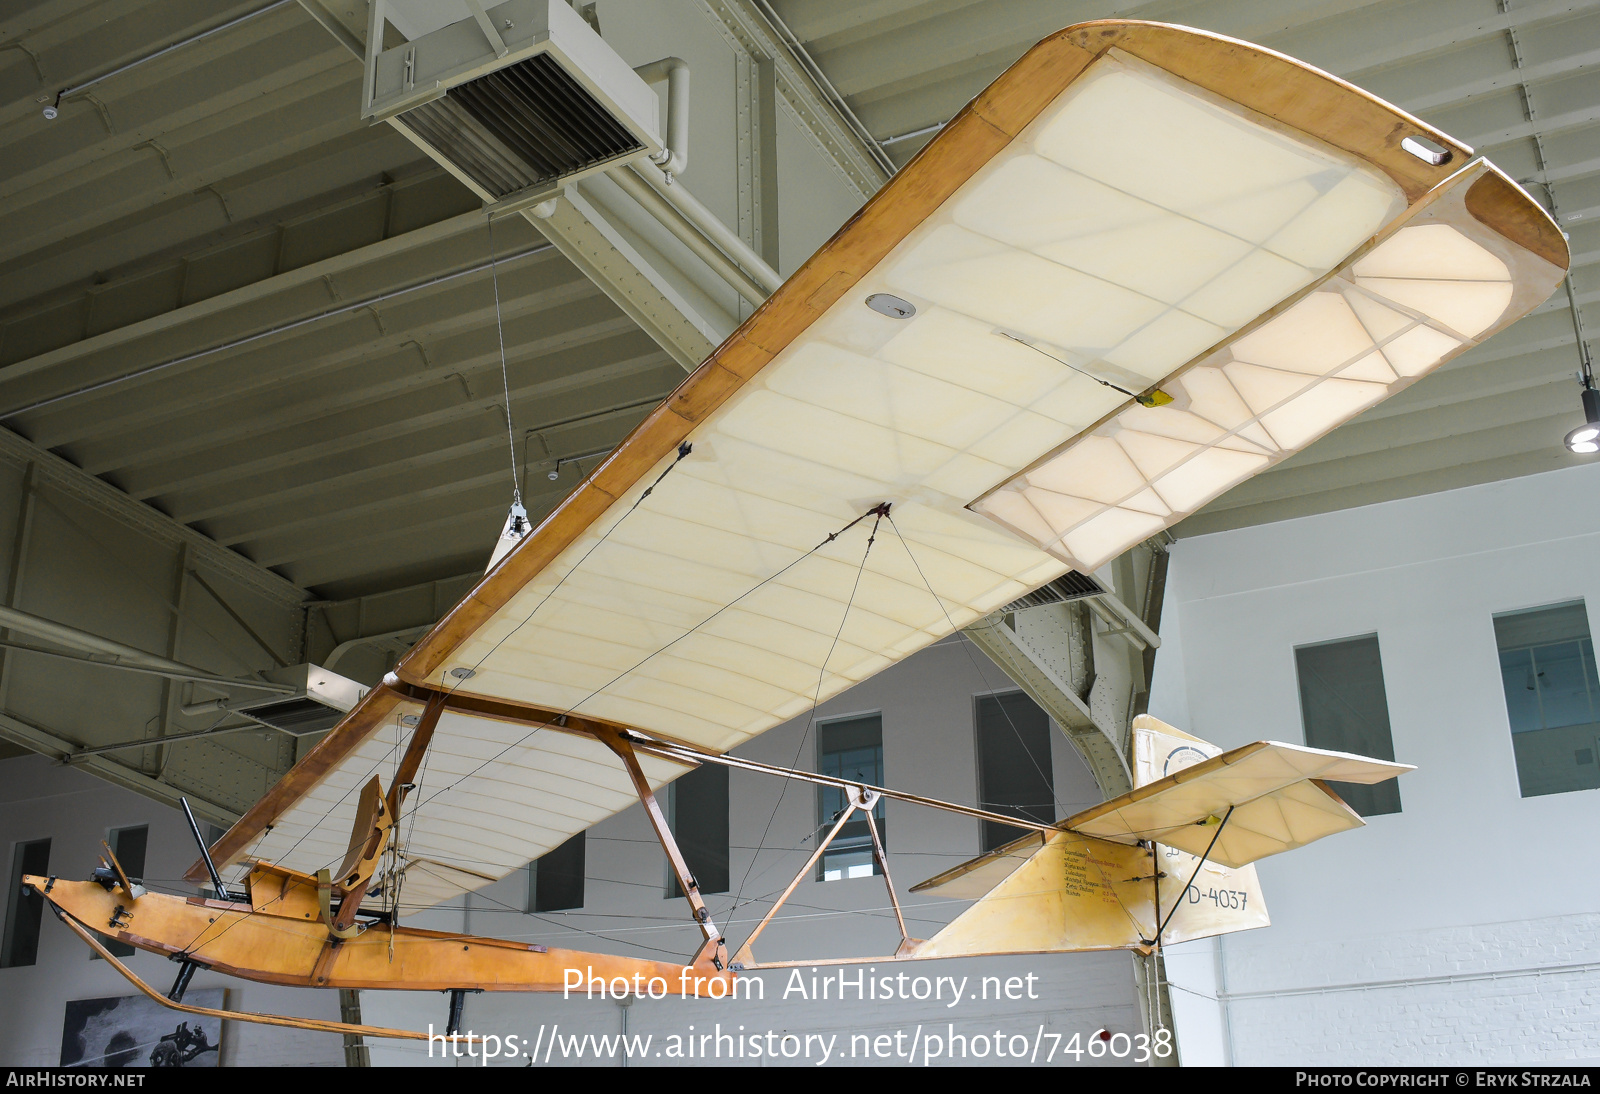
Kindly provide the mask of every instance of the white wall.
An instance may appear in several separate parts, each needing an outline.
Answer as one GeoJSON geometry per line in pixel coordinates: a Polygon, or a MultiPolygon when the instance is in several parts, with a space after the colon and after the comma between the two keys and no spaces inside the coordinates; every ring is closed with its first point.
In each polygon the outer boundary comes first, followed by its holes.
{"type": "MultiPolygon", "coordinates": [[[[0,868],[9,880],[16,842],[50,837],[50,873],[64,878],[88,878],[111,828],[149,825],[145,883],[154,891],[194,895],[195,889],[180,878],[196,857],[195,845],[182,813],[37,755],[0,761],[0,868]]],[[[59,1060],[67,1000],[136,995],[137,990],[103,960],[93,960],[86,945],[45,910],[36,965],[0,969],[0,1066],[56,1065],[59,1060]]],[[[223,1062],[228,1065],[343,1066],[342,1038],[334,1035],[227,1022],[223,1037],[223,1062]]],[[[227,988],[226,1008],[339,1020],[337,993],[252,984],[208,971],[198,971],[189,989],[227,988]]],[[[139,976],[163,993],[170,987],[178,965],[142,951],[125,960],[139,976]]],[[[18,893],[0,892],[0,915],[18,893]]],[[[173,1012],[173,1028],[184,1018],[173,1012]]]]}
{"type": "Polygon", "coordinates": [[[1168,965],[1186,1060],[1243,1064],[1512,1063],[1600,1058],[1600,1026],[1592,1018],[1600,998],[1600,882],[1589,848],[1600,825],[1600,790],[1520,797],[1491,618],[1494,613],[1582,598],[1600,610],[1600,466],[1589,466],[1180,541],[1174,548],[1151,713],[1227,748],[1264,738],[1303,743],[1293,652],[1298,645],[1377,632],[1397,760],[1418,766],[1400,781],[1403,813],[1371,818],[1367,827],[1258,864],[1273,926],[1212,943],[1173,948],[1168,965]]]}

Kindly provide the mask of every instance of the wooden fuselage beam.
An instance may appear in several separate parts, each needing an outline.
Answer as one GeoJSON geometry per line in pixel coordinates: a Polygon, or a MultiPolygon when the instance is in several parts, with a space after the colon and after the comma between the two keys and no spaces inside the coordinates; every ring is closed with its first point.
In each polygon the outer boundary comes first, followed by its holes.
{"type": "Polygon", "coordinates": [[[584,991],[588,978],[624,979],[632,990],[646,990],[655,978],[665,981],[667,993],[688,997],[723,998],[732,993],[733,972],[713,969],[708,961],[689,965],[586,952],[490,938],[378,925],[347,941],[332,941],[316,907],[315,882],[288,885],[249,904],[147,893],[134,900],[120,888],[28,875],[22,881],[72,919],[107,936],[145,950],[169,956],[183,956],[214,970],[253,981],[303,987],[439,991],[455,989],[528,992],[584,991]],[[251,906],[270,902],[270,911],[251,906]]]}

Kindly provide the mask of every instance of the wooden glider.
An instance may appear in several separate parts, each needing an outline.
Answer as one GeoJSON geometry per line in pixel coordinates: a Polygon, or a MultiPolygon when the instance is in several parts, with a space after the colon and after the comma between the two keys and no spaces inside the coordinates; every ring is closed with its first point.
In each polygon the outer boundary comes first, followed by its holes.
{"type": "MultiPolygon", "coordinates": [[[[653,792],[700,762],[736,762],[728,751],[1066,572],[1091,571],[1514,322],[1549,296],[1569,265],[1563,233],[1522,189],[1468,147],[1349,84],[1265,48],[1178,26],[1115,20],[1075,25],[1039,43],[966,107],[507,555],[368,696],[214,846],[224,867],[252,860],[313,879],[371,836],[361,789],[400,763],[388,791],[388,863],[349,888],[330,876],[327,909],[434,903],[499,879],[604,818],[642,800],[679,875],[705,942],[694,961],[725,969],[728,952],[661,817],[653,792]]],[[[1219,871],[1356,821],[1311,775],[1253,793],[1321,753],[1263,744],[1226,754],[1170,786],[1150,778],[1132,795],[1037,835],[938,884],[974,887],[1000,874],[961,932],[1023,892],[1046,892],[1074,917],[1101,907],[1121,924],[1092,930],[992,918],[977,934],[903,942],[904,956],[1155,944],[1180,935],[1253,925],[1261,903],[1248,865],[1210,888],[1250,907],[1173,912],[1193,849],[1222,831],[1199,870],[1219,871]]],[[[239,975],[319,983],[303,955],[293,964],[232,965],[239,975]]],[[[235,914],[245,934],[267,913],[235,914]]],[[[346,931],[367,914],[339,914],[346,931]]]]}

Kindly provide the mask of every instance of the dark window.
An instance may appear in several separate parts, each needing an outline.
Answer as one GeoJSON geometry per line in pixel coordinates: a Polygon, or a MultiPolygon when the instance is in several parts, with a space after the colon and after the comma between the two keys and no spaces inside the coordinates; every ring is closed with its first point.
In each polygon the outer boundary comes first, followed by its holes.
{"type": "MultiPolygon", "coordinates": [[[[870,785],[884,786],[884,772],[881,715],[866,716],[822,724],[818,728],[818,770],[821,774],[870,785]]],[[[820,880],[828,881],[867,876],[879,873],[866,820],[857,813],[841,830],[819,862],[820,880]]],[[[818,789],[818,840],[824,838],[848,803],[845,790],[825,786],[818,789]]],[[[884,802],[881,797],[872,810],[880,837],[887,848],[884,802]]]]}
{"type": "Polygon", "coordinates": [[[1597,680],[1594,650],[1583,600],[1548,607],[1494,615],[1494,623],[1504,691],[1521,794],[1526,797],[1600,787],[1600,765],[1595,764],[1595,748],[1600,729],[1600,684],[1597,680]]]}
{"type": "MultiPolygon", "coordinates": [[[[1295,653],[1305,739],[1307,746],[1393,761],[1394,751],[1377,635],[1366,636],[1296,648],[1295,653]]],[[[1333,782],[1329,784],[1355,812],[1363,817],[1402,812],[1398,781],[1393,779],[1373,785],[1333,782]]]]}
{"type": "MultiPolygon", "coordinates": [[[[994,812],[1049,824],[1056,821],[1049,716],[1022,691],[1001,695],[979,697],[976,704],[977,752],[980,807],[994,812]]],[[[983,820],[982,848],[985,852],[1026,834],[1028,830],[983,820]]]]}
{"type": "Polygon", "coordinates": [[[530,911],[541,912],[576,909],[583,907],[584,894],[586,833],[580,832],[529,865],[530,911]]]}
{"type": "Polygon", "coordinates": [[[37,892],[22,890],[23,875],[48,875],[50,839],[42,839],[16,844],[14,848],[2,952],[0,952],[0,967],[30,966],[35,965],[44,900],[37,892]]]}
{"type": "MultiPolygon", "coordinates": [[[[148,827],[141,825],[111,830],[107,841],[122,868],[132,882],[142,880],[145,869],[148,827]]],[[[133,956],[136,948],[102,934],[101,941],[117,957],[133,956]]],[[[99,954],[91,952],[91,959],[99,959],[99,954]]]]}
{"type": "MultiPolygon", "coordinates": [[[[728,767],[707,763],[670,783],[668,805],[671,828],[675,839],[702,894],[726,893],[729,889],[729,828],[728,767]]],[[[682,891],[675,876],[669,876],[668,893],[669,897],[682,897],[682,891]]]]}

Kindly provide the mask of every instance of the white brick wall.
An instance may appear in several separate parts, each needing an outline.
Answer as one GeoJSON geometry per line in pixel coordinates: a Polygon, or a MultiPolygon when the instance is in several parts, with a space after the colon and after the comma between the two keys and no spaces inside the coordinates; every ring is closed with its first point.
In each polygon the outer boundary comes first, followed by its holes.
{"type": "Polygon", "coordinates": [[[1600,1059],[1600,915],[1590,913],[1517,922],[1406,931],[1388,935],[1291,946],[1258,946],[1228,955],[1227,1017],[1236,1065],[1451,1064],[1512,1064],[1600,1059]]]}
{"type": "Polygon", "coordinates": [[[1378,634],[1396,759],[1418,769],[1400,778],[1402,813],[1369,818],[1367,826],[1258,864],[1272,927],[1175,949],[1169,959],[1180,1044],[1186,1062],[1253,1064],[1508,1064],[1600,1060],[1600,884],[1588,847],[1600,825],[1600,790],[1521,796],[1491,622],[1495,613],[1585,598],[1593,628],[1600,612],[1600,465],[1591,465],[1180,541],[1175,545],[1150,712],[1227,748],[1260,739],[1303,741],[1293,650],[1299,645],[1371,633],[1378,634]]]}

